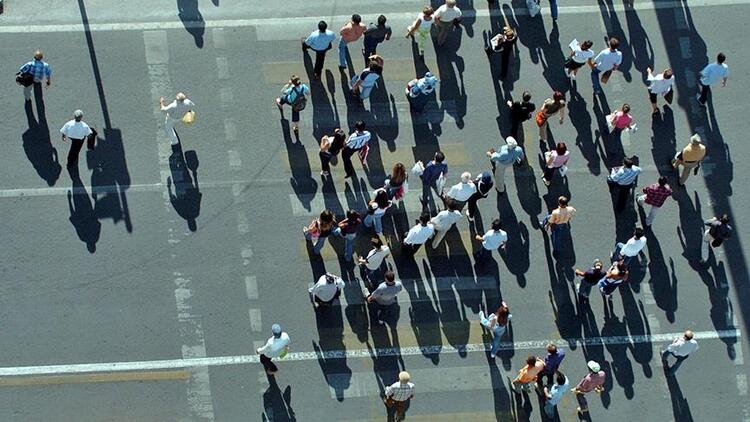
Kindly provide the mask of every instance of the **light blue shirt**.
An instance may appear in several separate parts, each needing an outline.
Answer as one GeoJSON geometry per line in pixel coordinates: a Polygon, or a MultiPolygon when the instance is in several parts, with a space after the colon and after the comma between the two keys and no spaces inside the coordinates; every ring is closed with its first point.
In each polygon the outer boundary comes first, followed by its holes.
{"type": "Polygon", "coordinates": [[[501,229],[497,231],[490,229],[484,234],[482,245],[485,249],[490,250],[495,250],[504,244],[507,240],[507,233],[501,229]]]}
{"type": "Polygon", "coordinates": [[[706,66],[701,72],[702,76],[700,82],[704,85],[711,85],[715,84],[719,82],[724,78],[728,76],[728,66],[723,63],[714,62],[706,66]]]}
{"type": "Polygon", "coordinates": [[[547,401],[550,404],[556,406],[562,399],[565,393],[569,388],[569,379],[565,376],[565,381],[563,385],[559,385],[556,383],[549,389],[550,397],[547,401]]]}
{"type": "Polygon", "coordinates": [[[508,145],[503,145],[500,150],[493,153],[490,157],[490,161],[491,161],[507,165],[514,163],[515,161],[523,158],[524,154],[522,148],[517,146],[512,149],[509,148],[508,145]]]}
{"type": "Polygon", "coordinates": [[[328,49],[329,45],[333,42],[336,37],[335,33],[331,30],[327,30],[324,32],[318,31],[320,30],[315,30],[309,35],[304,43],[314,50],[319,51],[324,51],[328,49]]]}
{"type": "Polygon", "coordinates": [[[624,186],[631,185],[635,180],[642,170],[639,166],[634,165],[630,168],[623,166],[618,169],[617,170],[613,169],[610,175],[610,180],[620,185],[624,186]]]}

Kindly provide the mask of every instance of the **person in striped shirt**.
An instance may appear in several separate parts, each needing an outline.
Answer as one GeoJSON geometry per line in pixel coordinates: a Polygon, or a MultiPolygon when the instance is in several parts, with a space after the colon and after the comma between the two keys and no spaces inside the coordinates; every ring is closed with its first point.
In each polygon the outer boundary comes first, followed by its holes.
{"type": "Polygon", "coordinates": [[[43,55],[42,51],[38,49],[34,51],[34,55],[32,60],[26,63],[19,68],[19,72],[23,74],[26,73],[33,75],[33,84],[24,87],[24,96],[26,101],[30,101],[32,88],[45,81],[48,88],[51,84],[52,69],[50,65],[43,60],[43,55]]]}
{"type": "Polygon", "coordinates": [[[405,419],[406,403],[414,397],[415,389],[414,383],[410,382],[410,374],[404,370],[399,373],[399,380],[391,385],[386,387],[385,392],[385,397],[384,401],[386,406],[395,408],[396,414],[395,421],[401,421],[405,419]]]}
{"type": "Polygon", "coordinates": [[[354,153],[366,147],[371,137],[371,133],[365,129],[366,125],[363,121],[357,121],[355,124],[355,131],[350,135],[345,144],[342,154],[342,159],[344,163],[345,175],[345,179],[354,175],[354,170],[351,158],[354,153]]]}

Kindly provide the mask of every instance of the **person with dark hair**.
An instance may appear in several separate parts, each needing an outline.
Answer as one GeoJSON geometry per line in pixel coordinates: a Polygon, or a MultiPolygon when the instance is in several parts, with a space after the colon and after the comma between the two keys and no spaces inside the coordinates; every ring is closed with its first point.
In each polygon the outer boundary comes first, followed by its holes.
{"type": "Polygon", "coordinates": [[[570,385],[569,380],[561,371],[556,371],[555,384],[550,386],[545,386],[543,391],[544,393],[545,402],[544,409],[545,413],[549,419],[554,419],[557,404],[561,401],[565,394],[568,390],[570,385]]]}
{"type": "Polygon", "coordinates": [[[302,49],[305,53],[309,48],[316,52],[316,56],[314,66],[314,79],[320,79],[325,59],[326,52],[332,48],[332,42],[335,40],[336,36],[334,32],[328,29],[328,24],[322,20],[318,23],[318,30],[313,32],[306,38],[302,38],[302,49]]]}
{"type": "Polygon", "coordinates": [[[446,204],[447,209],[440,211],[436,216],[431,218],[430,221],[435,231],[431,244],[433,249],[438,247],[445,235],[455,224],[461,217],[461,212],[456,209],[455,201],[451,200],[447,200],[445,206],[446,204]]]}
{"type": "Polygon", "coordinates": [[[379,188],[374,193],[374,197],[368,204],[367,214],[363,222],[364,226],[369,228],[373,228],[378,237],[382,235],[382,218],[387,209],[391,207],[392,203],[388,198],[388,195],[385,189],[379,188]]]}
{"type": "Polygon", "coordinates": [[[500,347],[501,341],[507,328],[507,325],[512,316],[508,307],[505,301],[502,301],[500,305],[495,312],[485,316],[485,310],[479,310],[479,317],[480,323],[483,327],[492,332],[492,344],[490,350],[490,357],[494,359],[500,347]]]}
{"type": "Polygon", "coordinates": [[[626,265],[630,266],[632,259],[637,257],[640,252],[642,251],[645,246],[647,241],[644,230],[640,227],[636,227],[633,236],[626,243],[618,242],[610,256],[612,262],[624,260],[626,265]]]}
{"type": "Polygon", "coordinates": [[[492,251],[502,248],[504,251],[507,241],[507,233],[501,229],[502,225],[500,219],[494,219],[491,224],[491,229],[487,231],[484,235],[475,235],[475,240],[481,241],[481,246],[474,255],[476,265],[481,262],[486,258],[492,254],[492,251]]]}
{"type": "Polygon", "coordinates": [[[404,236],[405,236],[402,242],[402,252],[408,257],[412,257],[419,249],[425,243],[434,235],[435,228],[430,221],[430,216],[427,214],[422,214],[416,222],[415,226],[410,229],[404,236]]]}
{"type": "Polygon", "coordinates": [[[523,391],[529,394],[533,389],[537,380],[538,375],[544,368],[544,362],[540,358],[530,355],[526,358],[526,365],[520,369],[516,378],[512,380],[511,386],[513,391],[517,394],[519,394],[523,391]]]}
{"type": "Polygon", "coordinates": [[[602,83],[607,83],[613,71],[617,70],[622,61],[622,53],[618,50],[619,44],[619,40],[614,37],[610,37],[608,41],[608,48],[603,49],[597,56],[589,60],[589,65],[592,69],[591,73],[591,77],[594,94],[598,95],[602,93],[602,83]],[[599,78],[601,73],[601,83],[599,78]]]}
{"type": "Polygon", "coordinates": [[[704,233],[701,249],[701,255],[700,264],[706,264],[709,257],[709,247],[715,248],[721,246],[723,242],[731,237],[733,230],[732,226],[729,223],[729,218],[727,214],[725,214],[720,217],[714,217],[704,222],[704,225],[708,227],[704,233]]]}
{"type": "Polygon", "coordinates": [[[352,155],[353,155],[361,150],[368,148],[368,144],[371,137],[371,133],[365,129],[366,126],[364,122],[360,120],[355,123],[355,131],[351,133],[345,144],[342,154],[342,159],[345,171],[345,179],[353,176],[355,171],[351,159],[352,155]]]}
{"type": "Polygon", "coordinates": [[[569,199],[565,196],[560,196],[558,199],[558,207],[547,216],[543,220],[539,222],[541,231],[542,230],[550,229],[553,249],[553,254],[557,255],[562,245],[563,236],[569,236],[570,232],[570,228],[569,221],[576,212],[575,208],[568,205],[569,199]]]}
{"type": "Polygon", "coordinates": [[[275,102],[283,118],[283,105],[290,105],[292,112],[292,128],[294,133],[298,138],[299,130],[300,111],[304,109],[306,105],[306,96],[310,94],[310,89],[308,85],[301,82],[300,78],[295,75],[291,75],[289,82],[282,87],[280,97],[276,98],[275,102]]]}
{"type": "Polygon", "coordinates": [[[489,41],[489,45],[484,49],[488,57],[497,52],[501,53],[500,81],[506,79],[509,67],[511,55],[518,38],[515,31],[509,26],[504,26],[501,32],[496,35],[489,41]]]}
{"type": "Polygon", "coordinates": [[[565,143],[563,142],[558,142],[555,149],[545,153],[545,166],[543,170],[542,180],[545,186],[549,186],[556,171],[557,170],[563,178],[567,169],[567,164],[570,158],[570,154],[565,143]]]}
{"type": "Polygon", "coordinates": [[[665,69],[661,74],[654,75],[651,68],[649,66],[647,70],[649,86],[648,87],[650,101],[652,108],[652,114],[658,114],[659,112],[657,105],[657,96],[662,95],[667,103],[671,105],[673,98],[673,87],[675,80],[673,77],[673,71],[669,68],[665,69]]]}
{"type": "Polygon", "coordinates": [[[540,143],[546,144],[548,137],[547,133],[548,125],[548,119],[557,113],[559,116],[559,124],[564,124],[565,109],[566,105],[565,96],[562,92],[554,91],[552,97],[545,99],[541,107],[536,116],[536,122],[539,129],[539,135],[540,143]]]}
{"type": "Polygon", "coordinates": [[[623,165],[613,167],[607,179],[608,184],[616,190],[616,196],[615,211],[619,213],[624,210],[627,205],[630,195],[637,181],[638,176],[642,170],[639,166],[635,165],[633,158],[627,157],[623,159],[623,165]]]}
{"type": "Polygon", "coordinates": [[[364,33],[363,46],[362,52],[367,64],[369,57],[377,52],[377,45],[391,38],[392,32],[390,26],[386,24],[387,20],[384,15],[378,15],[377,24],[370,23],[364,33]]]}
{"type": "Polygon", "coordinates": [[[701,106],[705,106],[710,92],[710,86],[720,82],[722,87],[725,88],[729,72],[728,67],[725,63],[726,57],[722,52],[718,53],[716,61],[705,66],[700,72],[699,87],[699,91],[696,95],[696,99],[701,106]]]}
{"type": "Polygon", "coordinates": [[[646,218],[644,221],[644,225],[647,229],[651,226],[657,213],[665,202],[672,194],[672,190],[668,183],[668,179],[665,175],[658,178],[658,182],[645,187],[642,190],[643,195],[637,196],[636,201],[639,207],[643,208],[644,204],[648,204],[650,209],[646,218]]]}
{"type": "Polygon", "coordinates": [[[521,163],[524,157],[523,149],[519,145],[514,137],[510,136],[505,139],[506,144],[500,147],[499,152],[493,148],[489,149],[486,154],[489,158],[496,181],[495,189],[499,194],[504,194],[506,189],[505,184],[505,173],[508,168],[515,164],[521,163]]]}
{"type": "Polygon", "coordinates": [[[547,354],[544,358],[545,367],[540,373],[537,381],[539,388],[546,387],[552,384],[553,377],[557,372],[565,356],[565,352],[563,348],[556,347],[556,344],[550,342],[546,347],[547,354]],[[546,378],[546,382],[542,381],[545,376],[546,378]]]}
{"type": "Polygon", "coordinates": [[[366,26],[361,21],[361,16],[357,14],[353,14],[350,21],[341,28],[339,34],[340,36],[338,52],[339,50],[339,69],[347,69],[347,64],[346,58],[347,52],[347,44],[357,41],[362,36],[366,29],[366,26]]]}
{"type": "Polygon", "coordinates": [[[321,169],[322,167],[321,175],[325,177],[330,176],[330,161],[344,148],[346,137],[345,132],[339,128],[335,128],[333,136],[325,135],[321,138],[320,145],[319,157],[321,161],[321,169]]]}
{"type": "Polygon", "coordinates": [[[611,300],[612,293],[622,284],[628,280],[629,276],[629,269],[625,262],[625,258],[620,260],[615,262],[614,261],[604,277],[601,278],[597,284],[598,287],[602,296],[607,298],[607,300],[611,300]]]}
{"type": "Polygon", "coordinates": [[[312,220],[310,224],[303,228],[303,233],[306,239],[313,241],[313,251],[316,255],[320,255],[320,252],[328,236],[332,234],[336,226],[336,221],[333,212],[329,210],[323,210],[320,214],[318,218],[312,220]]]}
{"type": "Polygon", "coordinates": [[[532,118],[533,117],[533,113],[536,108],[535,104],[531,102],[532,97],[529,91],[524,91],[522,94],[522,100],[514,102],[508,99],[507,104],[510,109],[511,129],[510,134],[515,138],[519,138],[518,130],[522,125],[522,123],[532,118]]]}
{"type": "Polygon", "coordinates": [[[384,187],[388,193],[389,199],[393,200],[394,199],[399,200],[403,199],[406,188],[408,176],[406,170],[406,168],[403,163],[396,163],[393,167],[391,174],[386,176],[384,187]]]}
{"type": "Polygon", "coordinates": [[[358,229],[362,222],[362,218],[358,212],[354,210],[349,210],[346,214],[346,218],[338,223],[338,227],[334,230],[333,235],[345,238],[345,245],[344,258],[346,262],[351,262],[353,258],[354,241],[358,229]]]}
{"type": "Polygon", "coordinates": [[[361,269],[364,274],[363,280],[364,279],[368,286],[368,290],[370,291],[374,290],[381,281],[382,268],[385,268],[384,261],[390,254],[390,248],[382,242],[378,236],[374,236],[369,239],[373,249],[370,250],[365,258],[359,257],[357,262],[361,265],[361,269]]]}
{"type": "Polygon", "coordinates": [[[313,304],[316,309],[321,305],[331,305],[340,294],[345,285],[344,281],[339,277],[329,273],[326,273],[320,277],[316,283],[311,287],[308,290],[313,300],[313,304]]]}
{"type": "Polygon", "coordinates": [[[575,80],[577,72],[595,55],[591,48],[594,42],[587,40],[577,44],[571,48],[571,52],[564,64],[566,74],[571,80],[575,80]]]}
{"type": "Polygon", "coordinates": [[[431,195],[432,189],[436,189],[438,196],[443,194],[442,190],[438,190],[436,183],[442,177],[444,180],[448,174],[448,166],[445,160],[445,155],[440,151],[436,152],[432,161],[428,162],[420,176],[422,183],[422,195],[420,200],[425,207],[431,195]]]}
{"type": "Polygon", "coordinates": [[[466,214],[470,222],[474,222],[474,217],[478,209],[477,204],[478,200],[486,198],[493,187],[492,174],[488,171],[484,171],[477,175],[474,180],[474,184],[476,187],[476,191],[468,200],[468,207],[466,214]]]}
{"type": "Polygon", "coordinates": [[[367,303],[374,303],[376,308],[374,314],[376,318],[378,325],[384,325],[384,314],[397,302],[396,298],[398,293],[404,289],[401,281],[395,280],[395,274],[390,270],[385,272],[385,281],[378,286],[367,298],[367,303]]]}
{"type": "Polygon", "coordinates": [[[575,275],[581,277],[580,281],[576,283],[576,290],[578,303],[582,305],[588,304],[588,300],[592,287],[598,283],[606,274],[603,270],[603,264],[601,260],[596,259],[588,270],[584,271],[580,269],[575,269],[575,275]]]}

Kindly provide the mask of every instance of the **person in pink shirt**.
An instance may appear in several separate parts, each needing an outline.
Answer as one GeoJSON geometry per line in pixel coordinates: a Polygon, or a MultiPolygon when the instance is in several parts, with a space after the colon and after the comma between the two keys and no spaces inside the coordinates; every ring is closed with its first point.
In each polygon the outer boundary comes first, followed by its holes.
{"type": "Polygon", "coordinates": [[[366,29],[366,26],[361,21],[361,16],[357,14],[353,14],[350,21],[340,29],[339,54],[339,69],[347,69],[347,63],[346,59],[347,53],[347,44],[358,40],[362,36],[366,29]]]}
{"type": "Polygon", "coordinates": [[[589,410],[585,394],[592,391],[595,391],[600,394],[604,391],[604,385],[606,378],[606,373],[602,371],[600,366],[596,361],[590,360],[587,364],[589,372],[571,391],[576,394],[576,397],[579,407],[577,407],[577,411],[582,414],[587,413],[589,410]]]}
{"type": "Polygon", "coordinates": [[[549,186],[555,171],[559,169],[561,177],[564,177],[567,167],[563,168],[569,160],[570,154],[565,143],[563,142],[559,142],[554,150],[545,153],[545,158],[546,164],[543,173],[542,179],[545,185],[549,186]]]}
{"type": "Polygon", "coordinates": [[[608,127],[610,131],[619,130],[623,130],[627,128],[634,128],[635,126],[632,115],[630,113],[630,108],[629,104],[623,104],[620,110],[618,110],[607,116],[607,121],[608,127]]]}

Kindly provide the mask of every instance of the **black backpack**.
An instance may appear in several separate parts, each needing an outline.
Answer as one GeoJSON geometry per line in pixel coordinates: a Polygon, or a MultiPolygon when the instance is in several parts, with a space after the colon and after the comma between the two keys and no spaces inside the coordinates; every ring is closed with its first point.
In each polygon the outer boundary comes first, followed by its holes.
{"type": "Polygon", "coordinates": [[[27,73],[17,72],[15,77],[16,83],[25,87],[31,86],[34,82],[34,78],[32,74],[31,73],[27,73]]]}
{"type": "Polygon", "coordinates": [[[291,89],[297,94],[294,100],[291,104],[292,111],[298,112],[304,110],[306,107],[307,99],[302,90],[298,91],[295,86],[291,89]]]}

